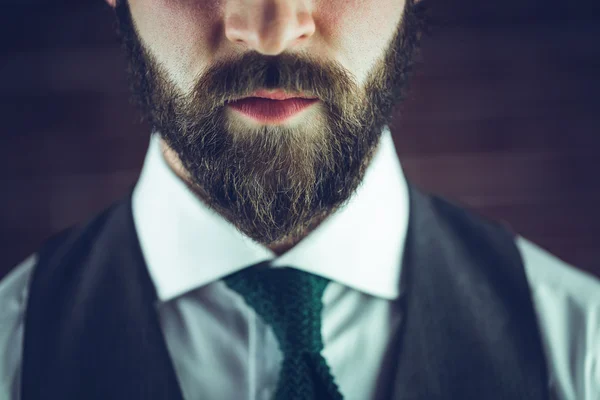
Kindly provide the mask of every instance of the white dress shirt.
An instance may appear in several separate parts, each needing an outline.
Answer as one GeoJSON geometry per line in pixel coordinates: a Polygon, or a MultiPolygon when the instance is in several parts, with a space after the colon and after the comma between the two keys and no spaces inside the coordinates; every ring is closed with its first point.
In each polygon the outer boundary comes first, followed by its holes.
{"type": "MultiPolygon", "coordinates": [[[[323,296],[323,354],[346,400],[375,399],[379,374],[387,368],[383,361],[391,339],[402,322],[402,317],[391,301],[398,297],[401,262],[409,216],[408,189],[390,132],[386,127],[379,148],[360,187],[347,203],[296,246],[279,257],[239,232],[228,222],[198,201],[164,161],[156,134],[152,137],[142,172],[133,194],[133,217],[144,257],[158,294],[157,311],[185,400],[268,400],[274,392],[282,358],[273,332],[237,294],[229,289],[220,279],[238,270],[271,259],[274,266],[290,266],[332,279],[323,296]]],[[[528,240],[518,236],[517,244],[522,254],[547,357],[552,394],[559,400],[600,400],[600,280],[569,265],[528,240]]],[[[0,400],[18,400],[19,394],[23,325],[28,282],[37,257],[33,254],[0,282],[0,400]]]]}

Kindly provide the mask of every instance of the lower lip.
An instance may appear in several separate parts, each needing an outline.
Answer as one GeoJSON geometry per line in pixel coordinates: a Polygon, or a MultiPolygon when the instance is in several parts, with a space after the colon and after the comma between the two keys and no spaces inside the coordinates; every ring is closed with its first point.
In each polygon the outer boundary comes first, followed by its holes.
{"type": "Polygon", "coordinates": [[[319,101],[318,99],[292,98],[284,100],[276,100],[254,97],[250,97],[228,103],[230,107],[261,123],[282,123],[301,112],[313,104],[319,101]]]}

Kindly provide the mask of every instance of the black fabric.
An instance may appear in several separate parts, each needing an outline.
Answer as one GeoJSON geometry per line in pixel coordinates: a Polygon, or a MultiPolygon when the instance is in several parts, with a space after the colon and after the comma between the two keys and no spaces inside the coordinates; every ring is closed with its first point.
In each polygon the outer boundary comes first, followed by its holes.
{"type": "MultiPolygon", "coordinates": [[[[410,185],[411,213],[403,269],[403,295],[398,304],[403,310],[402,329],[392,346],[400,351],[392,357],[398,361],[389,397],[397,400],[504,399],[542,400],[548,398],[546,367],[538,328],[522,261],[511,234],[501,227],[438,198],[424,194],[410,185]]],[[[131,197],[127,197],[83,226],[74,228],[49,241],[39,253],[39,259],[32,276],[26,313],[22,373],[22,400],[54,399],[181,400],[182,396],[160,327],[155,306],[157,297],[138,243],[131,212],[131,197]]]]}
{"type": "Polygon", "coordinates": [[[50,241],[39,253],[39,261],[32,276],[25,321],[21,396],[22,400],[109,400],[152,400],[157,399],[183,400],[160,327],[155,306],[157,298],[155,289],[146,269],[133,224],[130,196],[83,226],[68,230],[50,241]]]}
{"type": "Polygon", "coordinates": [[[455,399],[549,399],[549,382],[540,333],[522,260],[513,235],[506,228],[436,197],[423,195],[419,190],[411,190],[409,231],[406,247],[402,280],[405,286],[403,301],[404,314],[400,346],[400,355],[395,382],[396,400],[426,399],[430,400],[455,399]]]}

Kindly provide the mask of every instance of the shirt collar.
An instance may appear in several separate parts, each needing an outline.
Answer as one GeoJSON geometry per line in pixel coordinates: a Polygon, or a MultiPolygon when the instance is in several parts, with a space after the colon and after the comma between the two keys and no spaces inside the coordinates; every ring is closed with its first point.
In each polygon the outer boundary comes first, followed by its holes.
{"type": "Polygon", "coordinates": [[[162,155],[159,137],[156,133],[152,135],[142,171],[133,193],[133,218],[143,254],[160,301],[167,301],[194,289],[212,282],[251,265],[270,260],[273,266],[289,266],[319,275],[368,294],[394,300],[398,295],[401,264],[409,217],[408,189],[390,132],[387,126],[382,133],[381,142],[361,184],[346,204],[329,217],[297,245],[278,258],[271,250],[247,237],[224,218],[203,204],[175,174],[166,163],[162,155]]]}

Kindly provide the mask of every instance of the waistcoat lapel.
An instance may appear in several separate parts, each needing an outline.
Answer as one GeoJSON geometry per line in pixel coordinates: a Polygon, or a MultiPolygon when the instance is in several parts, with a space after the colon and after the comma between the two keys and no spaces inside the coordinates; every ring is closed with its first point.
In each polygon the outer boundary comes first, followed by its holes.
{"type": "Polygon", "coordinates": [[[522,261],[512,235],[502,227],[437,198],[426,196],[411,186],[410,219],[402,279],[405,292],[402,302],[404,310],[403,325],[400,335],[400,349],[393,398],[397,400],[443,400],[470,399],[503,400],[507,399],[540,400],[548,398],[548,379],[539,330],[522,261]]]}
{"type": "Polygon", "coordinates": [[[47,243],[39,254],[40,261],[33,272],[29,295],[25,324],[21,400],[55,399],[66,400],[182,400],[182,396],[160,327],[155,306],[157,296],[143,260],[132,220],[130,196],[82,227],[70,230],[47,243]]]}

